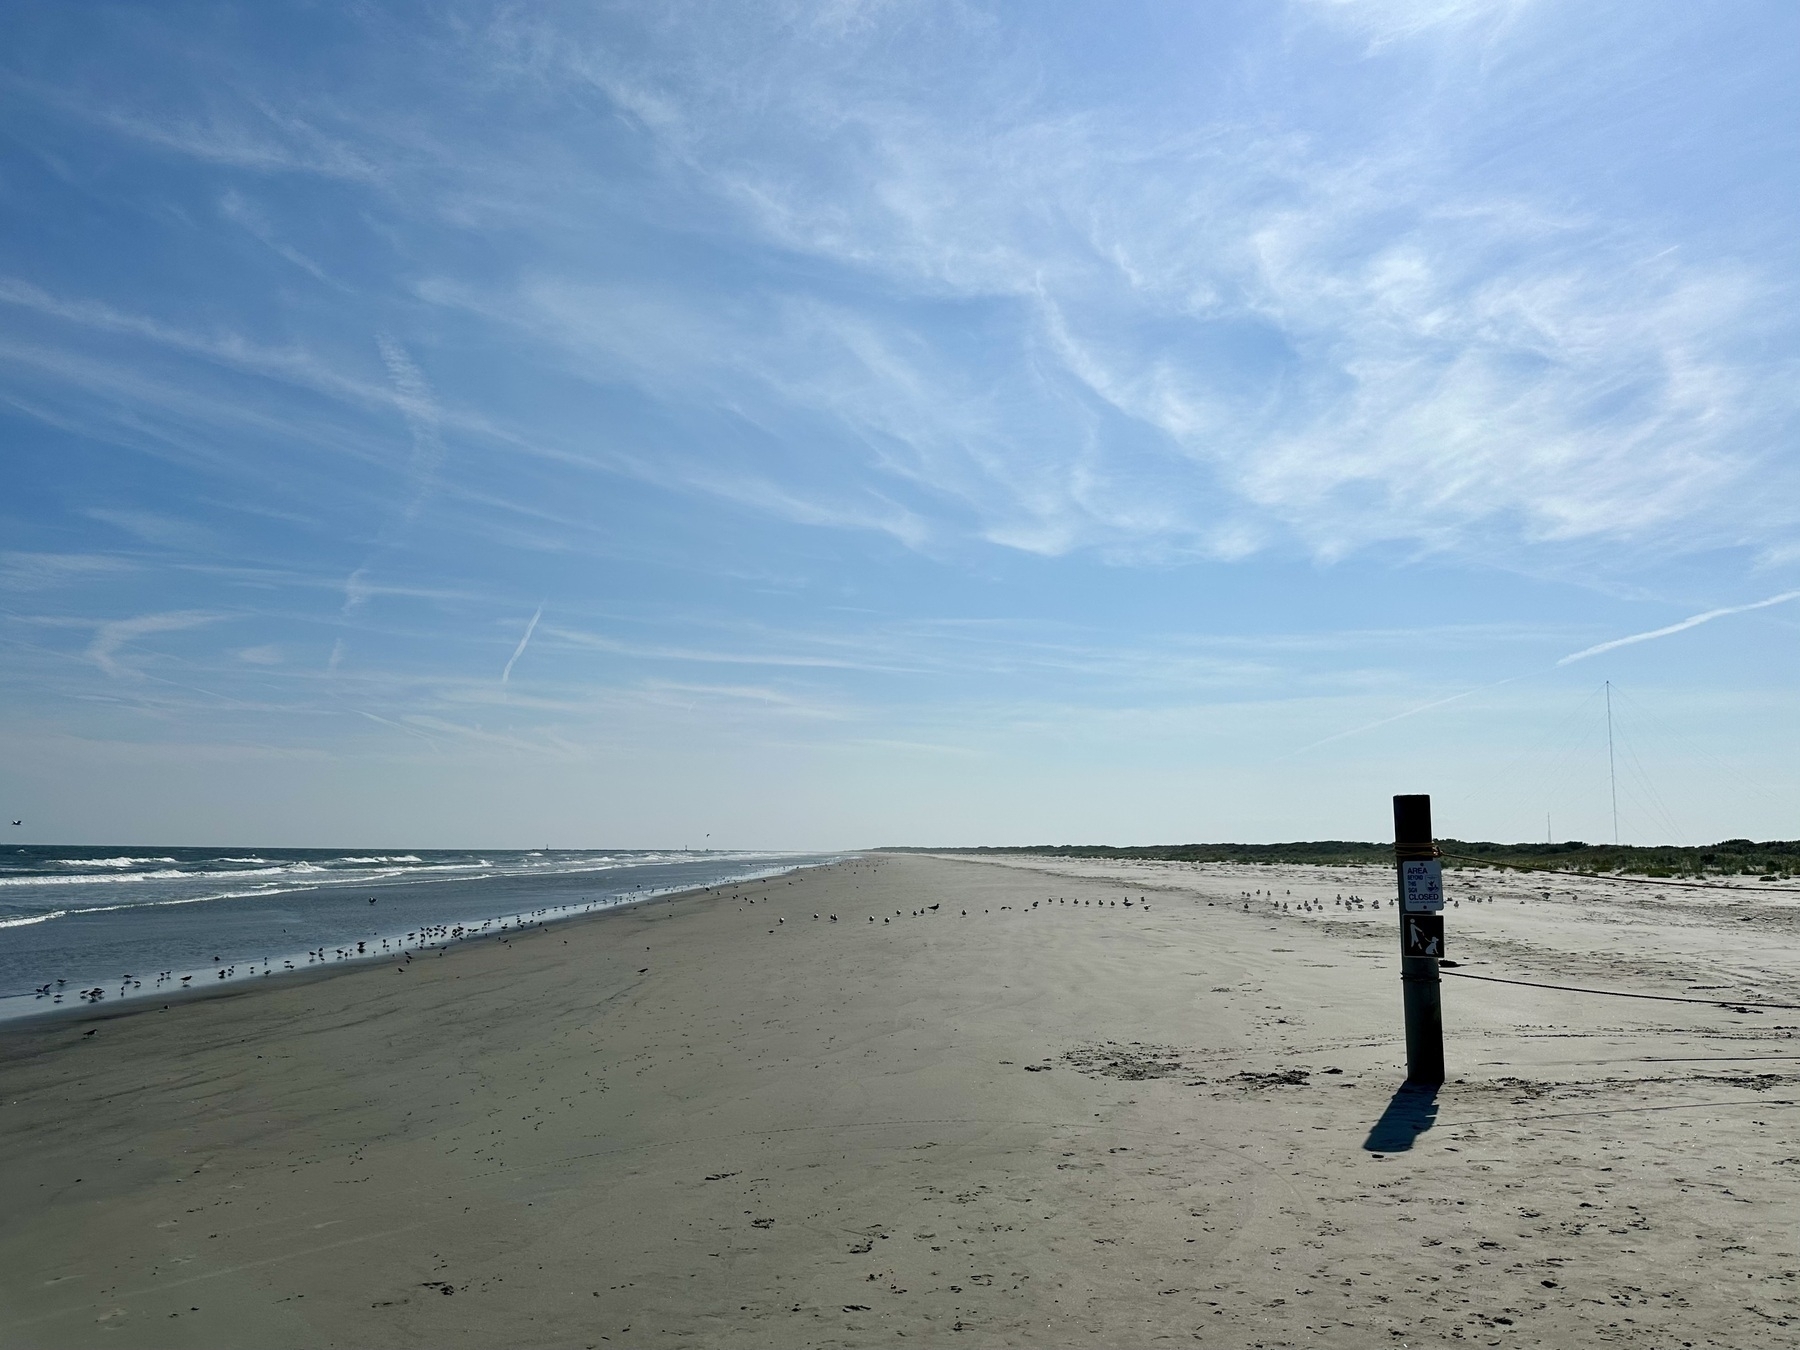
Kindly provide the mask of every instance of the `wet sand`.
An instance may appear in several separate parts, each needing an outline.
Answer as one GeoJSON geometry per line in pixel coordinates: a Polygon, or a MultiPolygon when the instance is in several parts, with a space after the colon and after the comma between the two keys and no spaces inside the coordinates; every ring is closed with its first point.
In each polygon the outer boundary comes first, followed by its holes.
{"type": "MultiPolygon", "coordinates": [[[[1403,1092],[1391,873],[1381,870],[1022,863],[873,855],[866,859],[303,983],[0,1033],[0,1345],[448,1346],[1285,1345],[1789,1346],[1800,1333],[1800,1012],[1637,1001],[1447,979],[1449,1084],[1429,1102],[1403,1092]],[[1381,909],[1344,912],[1334,895],[1379,897],[1381,909]]],[[[1453,874],[1449,953],[1470,972],[1665,994],[1800,1003],[1800,895],[1676,891],[1559,879],[1549,886],[1453,874]]]]}

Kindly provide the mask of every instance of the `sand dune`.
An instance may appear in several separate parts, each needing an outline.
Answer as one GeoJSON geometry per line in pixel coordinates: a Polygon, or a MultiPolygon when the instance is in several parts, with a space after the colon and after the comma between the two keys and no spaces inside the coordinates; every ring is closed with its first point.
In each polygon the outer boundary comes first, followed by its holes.
{"type": "MultiPolygon", "coordinates": [[[[1790,1346],[1799,1334],[1800,1012],[1632,1001],[1452,979],[1444,989],[1452,1079],[1433,1100],[1402,1093],[1392,876],[1381,869],[1248,868],[877,857],[321,980],[0,1033],[0,1343],[10,1346],[159,1345],[1295,1345],[1790,1346]],[[1351,912],[1332,902],[1350,894],[1382,903],[1351,912]]],[[[1449,953],[1470,972],[1695,997],[1800,1003],[1800,895],[1692,892],[1453,874],[1449,953]]]]}

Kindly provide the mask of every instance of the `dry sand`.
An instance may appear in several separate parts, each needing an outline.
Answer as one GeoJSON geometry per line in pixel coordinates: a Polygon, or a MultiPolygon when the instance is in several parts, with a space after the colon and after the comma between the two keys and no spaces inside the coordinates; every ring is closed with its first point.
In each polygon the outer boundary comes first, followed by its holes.
{"type": "MultiPolygon", "coordinates": [[[[1444,987],[1452,1080],[1432,1104],[1394,1104],[1402,1068],[1391,873],[1382,870],[1001,863],[888,855],[642,909],[322,980],[0,1032],[0,1344],[318,1346],[1423,1345],[1787,1347],[1800,1341],[1799,1013],[1632,1001],[1449,979],[1444,987]],[[1290,904],[1323,896],[1324,915],[1243,905],[1240,892],[1273,890],[1290,904]],[[1381,910],[1347,914],[1330,903],[1340,893],[1382,899],[1381,910]]],[[[1450,951],[1469,971],[1680,995],[1800,1003],[1800,896],[1585,883],[1529,886],[1488,875],[1451,877],[1450,951]]]]}

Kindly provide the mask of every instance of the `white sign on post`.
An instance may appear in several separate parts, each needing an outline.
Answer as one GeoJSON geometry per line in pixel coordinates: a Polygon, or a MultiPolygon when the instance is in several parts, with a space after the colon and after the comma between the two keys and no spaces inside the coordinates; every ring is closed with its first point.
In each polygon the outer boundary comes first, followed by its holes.
{"type": "Polygon", "coordinates": [[[1440,913],[1444,906],[1441,863],[1436,860],[1408,860],[1401,863],[1403,910],[1409,913],[1440,913]]]}

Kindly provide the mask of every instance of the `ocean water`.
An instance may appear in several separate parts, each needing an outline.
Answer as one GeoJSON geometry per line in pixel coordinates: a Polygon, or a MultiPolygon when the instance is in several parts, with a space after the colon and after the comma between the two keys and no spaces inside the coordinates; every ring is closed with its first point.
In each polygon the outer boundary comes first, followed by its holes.
{"type": "Polygon", "coordinates": [[[839,855],[712,851],[576,850],[504,851],[136,848],[17,846],[0,852],[0,1019],[45,1012],[57,1007],[167,996],[171,990],[258,979],[289,969],[388,956],[694,888],[761,877],[830,861],[839,855]]]}

